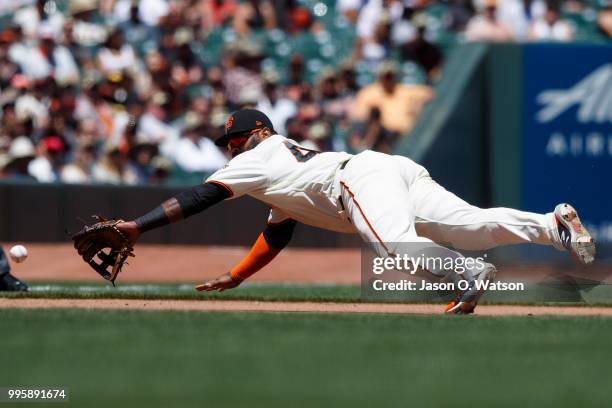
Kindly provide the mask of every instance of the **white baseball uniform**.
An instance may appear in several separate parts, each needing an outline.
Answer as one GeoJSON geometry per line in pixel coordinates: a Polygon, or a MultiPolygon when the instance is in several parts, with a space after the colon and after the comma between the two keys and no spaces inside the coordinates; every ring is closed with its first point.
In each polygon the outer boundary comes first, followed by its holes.
{"type": "MultiPolygon", "coordinates": [[[[308,225],[339,232],[359,233],[363,240],[370,243],[380,243],[387,253],[394,253],[393,244],[407,242],[434,242],[462,249],[487,249],[502,244],[535,243],[553,245],[559,249],[563,248],[558,237],[553,214],[538,214],[505,208],[480,209],[465,202],[433,181],[424,167],[407,158],[369,151],[353,155],[343,152],[315,152],[302,147],[296,142],[279,135],[273,135],[261,142],[258,146],[235,157],[224,167],[209,177],[206,182],[222,184],[233,192],[231,199],[247,194],[267,204],[272,208],[269,218],[269,223],[277,223],[289,218],[308,225]]],[[[462,256],[456,252],[444,249],[454,256],[462,256]]]]}

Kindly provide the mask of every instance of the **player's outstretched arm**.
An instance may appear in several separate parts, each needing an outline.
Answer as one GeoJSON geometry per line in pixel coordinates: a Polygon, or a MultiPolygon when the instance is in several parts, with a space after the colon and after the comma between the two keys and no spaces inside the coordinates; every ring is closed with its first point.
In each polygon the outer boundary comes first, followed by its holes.
{"type": "Polygon", "coordinates": [[[279,224],[269,224],[264,231],[258,238],[245,258],[229,272],[206,282],[195,287],[197,291],[221,291],[236,287],[246,279],[257,272],[274,259],[289,242],[292,236],[297,221],[291,219],[279,224]]]}
{"type": "Polygon", "coordinates": [[[124,222],[117,225],[117,228],[125,234],[133,244],[136,242],[141,234],[147,231],[176,222],[203,211],[213,205],[229,197],[232,193],[219,184],[213,183],[204,183],[182,192],[166,201],[146,214],[132,221],[124,222]]]}

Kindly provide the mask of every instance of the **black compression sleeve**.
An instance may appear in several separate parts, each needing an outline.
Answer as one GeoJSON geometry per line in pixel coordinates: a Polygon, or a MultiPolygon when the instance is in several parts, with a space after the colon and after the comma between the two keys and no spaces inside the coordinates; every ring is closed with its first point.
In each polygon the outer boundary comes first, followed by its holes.
{"type": "Polygon", "coordinates": [[[183,219],[195,214],[196,214],[229,197],[230,195],[229,191],[216,183],[206,183],[196,186],[189,190],[179,193],[176,198],[182,209],[183,215],[183,219]]]}
{"type": "Polygon", "coordinates": [[[134,220],[137,225],[140,232],[143,233],[150,230],[169,224],[170,220],[167,216],[163,207],[160,205],[152,210],[146,214],[134,220]]]}
{"type": "Polygon", "coordinates": [[[221,186],[213,183],[205,183],[182,192],[174,197],[176,203],[180,206],[181,212],[180,216],[173,220],[171,220],[166,212],[167,203],[174,201],[173,199],[168,200],[163,204],[155,208],[151,211],[135,220],[140,232],[145,232],[168,224],[179,219],[183,219],[200,212],[230,196],[229,191],[221,186]]]}
{"type": "Polygon", "coordinates": [[[276,249],[282,249],[288,244],[292,237],[294,229],[297,223],[295,220],[291,219],[290,220],[277,224],[268,224],[266,228],[263,233],[265,239],[269,246],[276,249]]]}

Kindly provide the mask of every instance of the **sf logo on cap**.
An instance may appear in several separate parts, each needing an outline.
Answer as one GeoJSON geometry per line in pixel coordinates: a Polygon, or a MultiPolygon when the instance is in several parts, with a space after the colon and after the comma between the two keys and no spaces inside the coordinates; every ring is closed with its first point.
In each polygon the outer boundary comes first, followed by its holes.
{"type": "Polygon", "coordinates": [[[226,130],[229,130],[233,125],[233,121],[234,119],[232,115],[230,115],[227,120],[226,125],[226,130]]]}

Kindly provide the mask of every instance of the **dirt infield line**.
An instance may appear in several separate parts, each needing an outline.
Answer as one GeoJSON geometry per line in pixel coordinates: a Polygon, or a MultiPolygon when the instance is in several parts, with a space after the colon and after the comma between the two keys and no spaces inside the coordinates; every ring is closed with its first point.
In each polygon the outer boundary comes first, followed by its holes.
{"type": "MultiPolygon", "coordinates": [[[[389,304],[355,303],[307,302],[273,302],[251,301],[228,301],[160,300],[106,299],[23,299],[0,298],[0,308],[15,308],[38,309],[61,308],[96,309],[192,311],[277,312],[328,313],[369,313],[376,314],[380,313],[401,314],[441,314],[444,306],[437,304],[389,304]]],[[[538,315],[588,316],[612,316],[612,308],[600,307],[575,307],[504,305],[482,305],[477,308],[476,314],[486,316],[515,316],[538,315]]]]}

